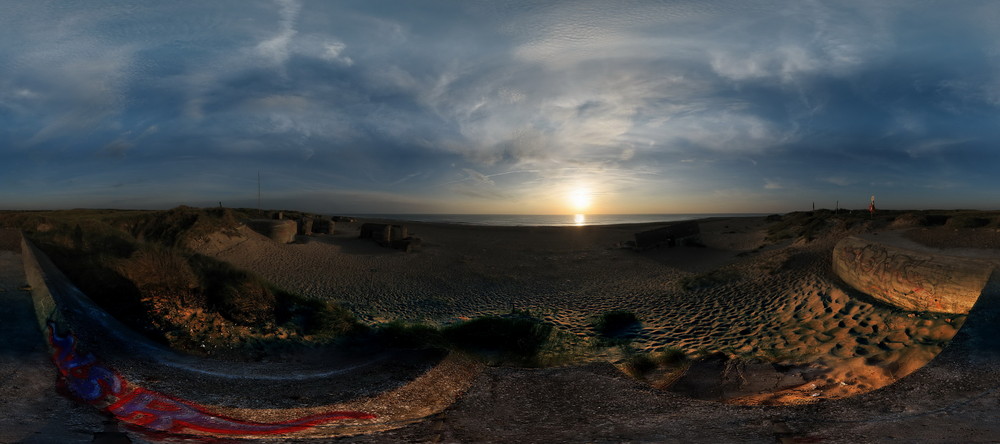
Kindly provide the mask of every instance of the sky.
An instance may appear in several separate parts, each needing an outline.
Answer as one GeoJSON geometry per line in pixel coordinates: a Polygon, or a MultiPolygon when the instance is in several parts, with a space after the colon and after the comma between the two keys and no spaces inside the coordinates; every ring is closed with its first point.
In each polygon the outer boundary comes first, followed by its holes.
{"type": "Polygon", "coordinates": [[[882,209],[1000,208],[1000,2],[850,1],[457,1],[328,1],[282,0],[85,2],[0,0],[0,209],[113,208],[171,208],[179,205],[257,207],[259,183],[262,207],[334,214],[396,213],[572,214],[577,213],[765,213],[824,208],[865,208],[872,194],[882,209]]]}

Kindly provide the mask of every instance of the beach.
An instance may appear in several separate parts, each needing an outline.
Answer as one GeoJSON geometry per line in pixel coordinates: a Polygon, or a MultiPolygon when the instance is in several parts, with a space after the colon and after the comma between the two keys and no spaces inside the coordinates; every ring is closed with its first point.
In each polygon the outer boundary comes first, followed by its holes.
{"type": "MultiPolygon", "coordinates": [[[[831,269],[831,251],[838,238],[878,227],[851,225],[832,220],[817,238],[767,239],[774,222],[762,217],[700,219],[698,246],[661,247],[639,252],[627,245],[635,234],[664,224],[563,227],[504,227],[406,222],[409,232],[423,241],[420,250],[406,254],[358,237],[358,228],[367,220],[337,224],[333,235],[300,236],[291,244],[276,243],[243,228],[239,236],[215,235],[193,246],[196,250],[253,272],[283,288],[310,297],[337,301],[371,324],[399,321],[444,325],[476,317],[525,310],[549,323],[575,348],[574,361],[610,360],[624,370],[628,354],[679,350],[698,359],[717,354],[732,362],[723,365],[724,371],[739,361],[748,374],[764,372],[758,379],[774,382],[720,393],[692,383],[680,385],[688,395],[742,404],[787,404],[850,396],[885,386],[914,371],[934,357],[961,326],[965,316],[902,311],[876,301],[840,281],[831,269]],[[632,312],[641,323],[628,336],[627,347],[598,347],[593,318],[612,309],[632,312]],[[781,363],[781,370],[770,371],[759,363],[781,363]]],[[[677,372],[654,372],[643,379],[653,387],[666,387],[677,381],[677,372]]]]}
{"type": "MultiPolygon", "coordinates": [[[[616,225],[513,227],[378,220],[336,221],[334,233],[297,235],[287,244],[253,231],[247,217],[237,219],[225,210],[180,209],[154,214],[110,213],[87,226],[95,232],[114,226],[147,243],[112,265],[142,286],[185,270],[170,257],[205,263],[204,254],[234,265],[232,276],[245,276],[244,269],[282,290],[344,306],[367,326],[332,341],[291,324],[246,326],[229,321],[212,305],[183,305],[185,293],[151,293],[145,300],[206,346],[171,349],[112,321],[50,265],[37,262],[35,248],[20,249],[15,230],[4,247],[5,294],[27,309],[57,295],[67,328],[97,360],[128,381],[126,385],[170,404],[179,399],[214,421],[234,419],[236,430],[255,420],[274,425],[346,412],[367,417],[290,432],[263,443],[338,437],[353,442],[541,442],[633,439],[648,442],[864,441],[869,436],[995,438],[993,391],[998,332],[994,320],[1000,306],[1000,279],[992,272],[1000,261],[1000,214],[981,212],[896,212],[874,216],[824,210],[763,217],[718,217],[688,221],[616,225]],[[878,297],[874,287],[848,282],[843,268],[914,293],[914,284],[935,286],[956,282],[976,291],[975,308],[951,313],[906,309],[878,297]],[[365,223],[404,223],[420,247],[403,252],[361,237],[365,223]],[[502,354],[491,336],[519,342],[535,337],[503,330],[526,321],[546,335],[526,359],[502,354]],[[689,233],[669,244],[647,245],[650,229],[689,233]],[[606,329],[610,313],[627,316],[624,328],[606,329]],[[187,235],[151,238],[165,227],[182,227],[187,235]],[[152,242],[177,245],[169,257],[152,242]],[[985,271],[987,282],[975,281],[976,270],[985,271]],[[143,265],[157,250],[161,261],[143,265]]],[[[42,404],[11,390],[4,401],[18,410],[9,437],[36,433],[57,436],[48,423],[78,423],[72,442],[104,434],[155,443],[161,440],[131,429],[132,416],[101,422],[101,411],[85,405],[42,404]]],[[[19,357],[4,367],[18,372],[31,366],[30,391],[57,396],[43,350],[28,353],[13,341],[8,348],[19,357]]],[[[13,214],[21,227],[50,242],[72,232],[52,214],[13,214]]],[[[36,327],[30,314],[8,314],[10,327],[27,339],[36,327]]],[[[240,296],[252,300],[264,286],[249,286],[240,296]]],[[[286,211],[285,218],[300,219],[318,216],[286,211]]],[[[931,294],[946,298],[956,295],[950,290],[931,294]]],[[[82,242],[100,249],[106,242],[82,242]]]]}

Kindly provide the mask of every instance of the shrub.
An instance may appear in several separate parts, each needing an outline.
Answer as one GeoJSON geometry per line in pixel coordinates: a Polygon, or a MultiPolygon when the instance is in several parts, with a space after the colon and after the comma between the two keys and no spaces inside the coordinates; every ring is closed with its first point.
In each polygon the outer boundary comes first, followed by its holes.
{"type": "Polygon", "coordinates": [[[350,311],[328,301],[307,298],[281,290],[265,282],[261,279],[229,264],[201,255],[194,255],[190,260],[193,268],[198,275],[209,306],[227,319],[242,325],[258,325],[274,322],[288,325],[304,335],[335,336],[350,332],[358,326],[356,319],[350,311]]]}
{"type": "Polygon", "coordinates": [[[276,296],[265,284],[248,273],[223,262],[201,255],[194,255],[190,260],[192,268],[199,277],[201,287],[210,308],[229,320],[239,324],[250,325],[262,323],[274,318],[276,306],[276,296]]]}
{"type": "Polygon", "coordinates": [[[639,377],[648,373],[656,368],[657,364],[649,354],[644,353],[640,353],[631,356],[626,360],[624,365],[626,372],[635,377],[639,377]]]}
{"type": "Polygon", "coordinates": [[[927,214],[923,219],[922,225],[927,226],[941,226],[946,224],[951,217],[947,215],[935,214],[927,214]]]}
{"type": "Polygon", "coordinates": [[[686,362],[688,357],[682,350],[672,347],[661,352],[647,353],[637,353],[629,355],[624,364],[624,371],[634,377],[642,377],[651,372],[659,368],[677,368],[686,362]]]}
{"type": "Polygon", "coordinates": [[[615,336],[621,334],[626,330],[639,324],[639,319],[631,312],[623,310],[614,310],[603,313],[593,322],[593,326],[596,331],[603,336],[615,336]]]}
{"type": "Polygon", "coordinates": [[[990,224],[991,220],[983,217],[967,216],[954,216],[948,223],[958,228],[979,228],[984,227],[990,224]]]}
{"type": "Polygon", "coordinates": [[[684,277],[680,281],[681,289],[688,291],[692,291],[705,288],[711,288],[725,283],[732,279],[731,275],[716,270],[711,272],[693,275],[684,277]]]}
{"type": "Polygon", "coordinates": [[[276,293],[276,317],[279,323],[293,324],[301,334],[328,337],[342,336],[357,330],[360,326],[352,312],[336,304],[329,301],[307,298],[280,290],[271,289],[276,293]]]}
{"type": "Polygon", "coordinates": [[[526,359],[534,357],[547,341],[552,330],[552,326],[544,323],[537,319],[526,317],[509,317],[485,316],[446,327],[443,331],[444,336],[450,343],[459,348],[475,352],[497,353],[510,357],[526,359]]]}
{"type": "Polygon", "coordinates": [[[674,365],[679,364],[687,360],[688,357],[684,351],[679,348],[674,347],[670,347],[658,353],[655,359],[658,364],[663,365],[674,365]]]}
{"type": "Polygon", "coordinates": [[[440,330],[432,326],[424,324],[411,324],[400,321],[395,321],[378,326],[374,333],[376,338],[383,346],[399,348],[442,348],[446,346],[445,341],[440,330]]]}
{"type": "Polygon", "coordinates": [[[118,270],[138,287],[142,288],[148,285],[157,285],[186,290],[197,287],[198,279],[185,257],[176,250],[162,247],[155,244],[143,244],[126,260],[119,263],[118,270]]]}

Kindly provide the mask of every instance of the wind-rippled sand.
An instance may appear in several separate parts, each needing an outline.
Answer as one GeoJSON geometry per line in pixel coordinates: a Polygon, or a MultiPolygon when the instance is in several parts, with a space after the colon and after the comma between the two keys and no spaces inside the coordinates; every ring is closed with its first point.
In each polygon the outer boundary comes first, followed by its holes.
{"type": "Polygon", "coordinates": [[[835,229],[817,240],[770,244],[765,241],[767,223],[764,218],[731,218],[700,221],[702,247],[662,248],[639,252],[620,246],[637,232],[660,226],[656,224],[589,227],[493,227],[407,223],[411,233],[424,241],[419,252],[405,253],[380,247],[369,240],[357,239],[359,223],[337,224],[335,235],[300,236],[295,244],[278,244],[245,229],[238,239],[217,235],[199,247],[201,251],[251,271],[288,290],[308,296],[339,301],[369,323],[398,320],[444,324],[483,315],[509,313],[512,309],[527,310],[584,343],[596,337],[591,325],[594,316],[610,310],[631,310],[642,322],[630,346],[639,351],[657,352],[677,347],[689,354],[705,355],[716,352],[794,365],[809,369],[808,384],[730,399],[738,403],[785,403],[846,396],[881,387],[915,370],[935,356],[964,320],[964,316],[904,312],[877,303],[844,285],[831,271],[831,251],[836,240],[848,233],[835,229]]]}

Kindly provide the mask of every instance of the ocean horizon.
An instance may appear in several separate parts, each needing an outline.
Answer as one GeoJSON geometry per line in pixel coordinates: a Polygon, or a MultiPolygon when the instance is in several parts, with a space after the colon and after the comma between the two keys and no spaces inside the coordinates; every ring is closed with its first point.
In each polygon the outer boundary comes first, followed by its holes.
{"type": "Polygon", "coordinates": [[[714,217],[745,217],[764,216],[770,213],[693,213],[689,214],[580,214],[546,215],[490,214],[350,214],[351,217],[381,219],[415,222],[447,223],[469,225],[498,226],[582,226],[669,222],[699,219],[714,217]]]}

